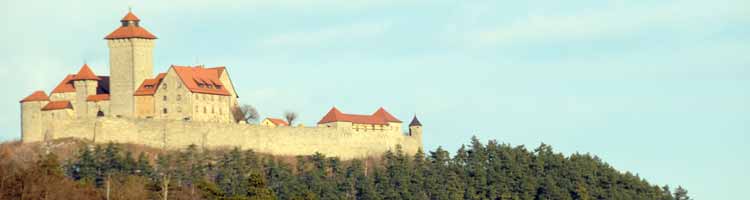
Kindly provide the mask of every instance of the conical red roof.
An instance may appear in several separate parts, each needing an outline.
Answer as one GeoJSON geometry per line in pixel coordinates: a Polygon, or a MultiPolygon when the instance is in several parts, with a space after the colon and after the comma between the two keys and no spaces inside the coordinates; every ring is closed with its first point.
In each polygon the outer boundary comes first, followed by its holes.
{"type": "Polygon", "coordinates": [[[156,39],[156,37],[144,28],[139,25],[140,19],[131,12],[127,12],[129,13],[121,20],[122,24],[120,27],[106,36],[105,35],[105,39],[118,39],[135,38],[152,39],[156,39]],[[135,23],[129,23],[133,21],[135,23]]]}
{"type": "Polygon", "coordinates": [[[100,80],[100,78],[94,74],[95,73],[91,70],[87,64],[84,64],[79,71],[75,76],[73,80],[100,80]]]}
{"type": "Polygon", "coordinates": [[[123,17],[121,21],[140,21],[140,19],[131,12],[129,12],[126,14],[127,15],[123,17]]]}
{"type": "Polygon", "coordinates": [[[49,97],[47,95],[44,91],[39,90],[34,92],[30,95],[20,101],[20,103],[38,101],[49,101],[49,97]]]}

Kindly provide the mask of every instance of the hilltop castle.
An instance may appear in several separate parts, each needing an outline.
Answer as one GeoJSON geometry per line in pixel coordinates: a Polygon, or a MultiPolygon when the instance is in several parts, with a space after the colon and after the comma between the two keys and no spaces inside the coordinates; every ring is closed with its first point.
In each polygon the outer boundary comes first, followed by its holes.
{"type": "Polygon", "coordinates": [[[21,100],[22,142],[33,142],[68,137],[87,139],[97,142],[128,142],[166,148],[178,148],[195,143],[207,148],[235,146],[273,154],[290,155],[307,155],[317,152],[344,158],[355,158],[378,155],[398,145],[402,146],[405,152],[412,153],[422,147],[422,126],[415,116],[410,124],[408,133],[402,133],[402,122],[382,108],[371,115],[345,114],[334,107],[318,123],[318,127],[290,127],[276,119],[263,120],[264,126],[237,123],[233,110],[238,107],[238,96],[226,67],[182,66],[172,65],[165,73],[153,74],[153,46],[157,37],[140,25],[140,19],[130,11],[121,21],[121,26],[105,37],[109,48],[110,76],[97,75],[86,63],[76,73],[67,75],[48,95],[43,91],[36,91],[21,100]]]}

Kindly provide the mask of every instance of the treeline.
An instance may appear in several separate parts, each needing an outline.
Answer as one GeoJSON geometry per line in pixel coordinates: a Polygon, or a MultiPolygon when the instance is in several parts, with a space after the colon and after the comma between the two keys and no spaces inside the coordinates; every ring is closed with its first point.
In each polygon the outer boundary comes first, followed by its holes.
{"type": "Polygon", "coordinates": [[[344,161],[320,154],[291,158],[258,154],[250,150],[202,150],[193,145],[179,151],[166,151],[152,156],[142,153],[136,155],[116,144],[81,147],[73,157],[60,162],[54,153],[43,155],[33,163],[0,162],[0,199],[388,199],[436,199],[527,199],[532,200],[625,199],[690,200],[685,189],[679,187],[672,192],[668,186],[656,186],[631,173],[621,173],[598,158],[587,154],[576,154],[566,157],[544,144],[531,151],[522,146],[513,146],[490,141],[485,145],[473,137],[469,146],[462,146],[453,156],[441,148],[425,153],[406,155],[398,148],[388,152],[378,159],[344,161]]]}

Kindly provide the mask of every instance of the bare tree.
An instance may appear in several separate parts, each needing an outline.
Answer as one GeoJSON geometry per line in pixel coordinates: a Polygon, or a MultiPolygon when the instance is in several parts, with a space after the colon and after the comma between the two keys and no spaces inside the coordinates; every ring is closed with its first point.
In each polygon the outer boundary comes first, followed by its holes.
{"type": "Polygon", "coordinates": [[[293,126],[293,122],[297,119],[298,116],[296,112],[292,112],[288,111],[284,113],[284,116],[288,123],[290,127],[293,126]]]}
{"type": "Polygon", "coordinates": [[[232,113],[236,122],[245,121],[243,122],[250,123],[257,122],[259,118],[260,117],[256,108],[251,105],[249,105],[245,104],[245,105],[235,107],[232,109],[232,113]]]}

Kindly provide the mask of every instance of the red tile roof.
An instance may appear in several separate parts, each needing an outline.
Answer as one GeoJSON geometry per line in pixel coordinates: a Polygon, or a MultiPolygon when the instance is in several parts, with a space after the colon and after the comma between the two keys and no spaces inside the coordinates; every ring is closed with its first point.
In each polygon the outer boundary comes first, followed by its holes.
{"type": "Polygon", "coordinates": [[[91,95],[87,97],[86,101],[91,101],[95,102],[102,101],[106,101],[110,100],[110,95],[108,94],[98,94],[96,95],[91,95]]]}
{"type": "Polygon", "coordinates": [[[118,39],[133,38],[156,39],[156,37],[144,28],[140,26],[138,22],[141,21],[132,12],[128,12],[128,13],[121,21],[122,25],[114,31],[106,36],[105,39],[118,39]],[[133,23],[129,23],[132,21],[133,23]]]}
{"type": "Polygon", "coordinates": [[[46,106],[41,109],[44,111],[51,110],[68,109],[72,109],[72,103],[71,105],[70,101],[50,101],[46,106]]]}
{"type": "Polygon", "coordinates": [[[278,126],[289,126],[289,124],[284,120],[276,118],[265,118],[267,119],[273,123],[274,124],[278,126]]]}
{"type": "Polygon", "coordinates": [[[92,70],[91,70],[87,64],[84,64],[79,71],[75,76],[73,79],[74,80],[101,80],[100,78],[96,76],[92,70]]]}
{"type": "Polygon", "coordinates": [[[49,101],[49,97],[47,95],[44,91],[39,90],[34,92],[30,95],[20,101],[20,103],[38,101],[49,101]]]}
{"type": "MultiPolygon", "coordinates": [[[[76,91],[74,85],[73,81],[75,80],[76,76],[75,74],[69,74],[53,89],[50,95],[56,93],[61,93],[74,92],[76,91]]],[[[97,76],[98,79],[97,94],[108,94],[109,92],[109,77],[107,76],[97,76]]]]}
{"type": "Polygon", "coordinates": [[[357,124],[367,124],[386,125],[390,122],[395,122],[400,123],[401,121],[396,118],[386,111],[385,109],[381,108],[371,115],[365,115],[345,114],[340,111],[335,107],[334,107],[317,123],[320,124],[335,122],[351,122],[357,124]]]}
{"type": "Polygon", "coordinates": [[[106,36],[105,39],[117,39],[134,38],[153,39],[157,39],[156,36],[151,33],[144,28],[137,26],[130,25],[128,26],[122,26],[106,36]]]}
{"type": "Polygon", "coordinates": [[[53,89],[51,93],[60,93],[75,92],[75,88],[73,84],[73,80],[75,76],[74,74],[69,74],[53,89]]]}
{"type": "Polygon", "coordinates": [[[152,79],[145,79],[144,81],[135,92],[133,96],[150,96],[154,95],[159,85],[163,79],[166,75],[166,73],[159,73],[156,78],[152,79]]]}
{"type": "Polygon", "coordinates": [[[140,19],[131,12],[129,12],[120,20],[123,21],[140,21],[140,19]]]}
{"type": "Polygon", "coordinates": [[[178,66],[172,65],[172,67],[175,71],[184,84],[191,92],[196,93],[212,94],[217,95],[229,96],[231,95],[226,89],[223,84],[220,80],[220,70],[223,70],[222,67],[208,68],[204,68],[200,66],[193,67],[185,66],[178,66]]]}

